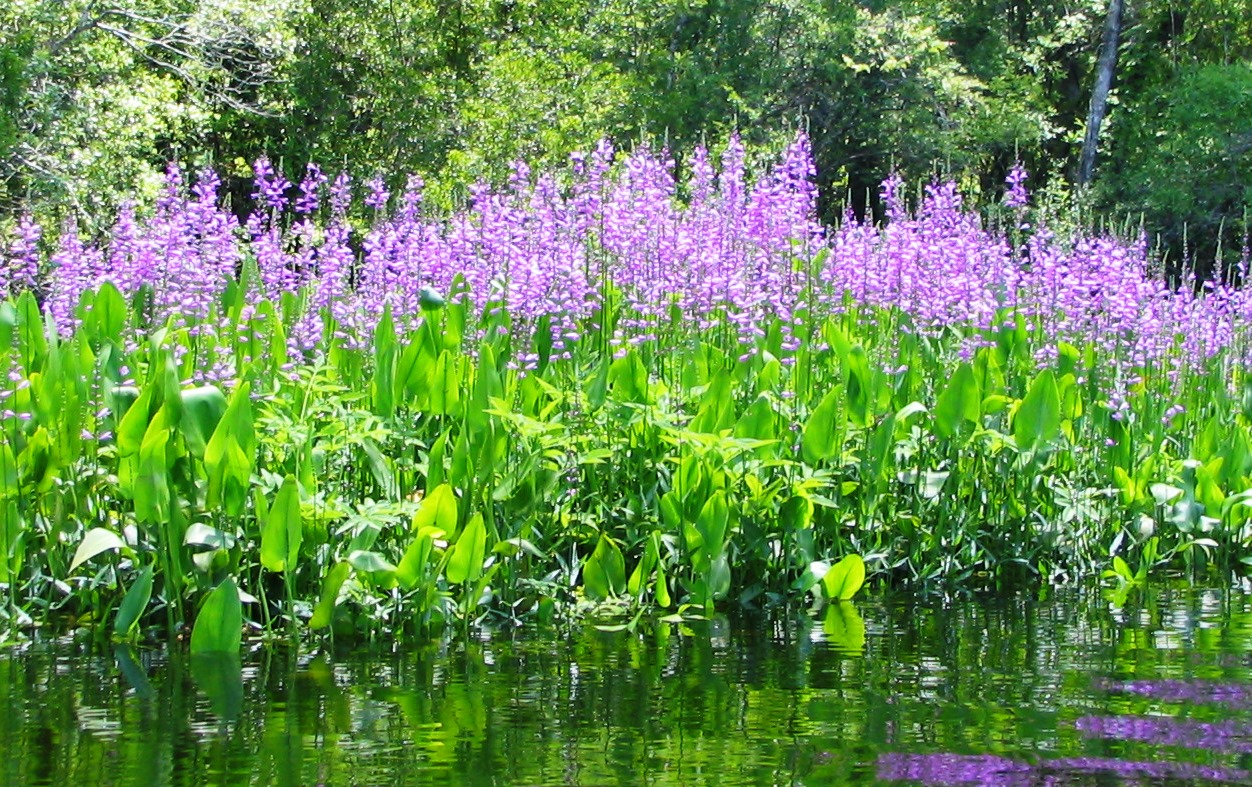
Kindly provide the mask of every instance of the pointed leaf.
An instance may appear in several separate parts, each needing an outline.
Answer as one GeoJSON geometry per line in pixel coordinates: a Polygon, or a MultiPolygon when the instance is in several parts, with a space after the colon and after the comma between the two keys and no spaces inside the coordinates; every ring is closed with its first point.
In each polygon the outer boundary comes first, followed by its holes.
{"type": "Polygon", "coordinates": [[[242,610],[238,588],[233,579],[227,578],[209,594],[196,618],[192,633],[190,646],[192,655],[211,653],[238,653],[242,639],[242,610]]]}

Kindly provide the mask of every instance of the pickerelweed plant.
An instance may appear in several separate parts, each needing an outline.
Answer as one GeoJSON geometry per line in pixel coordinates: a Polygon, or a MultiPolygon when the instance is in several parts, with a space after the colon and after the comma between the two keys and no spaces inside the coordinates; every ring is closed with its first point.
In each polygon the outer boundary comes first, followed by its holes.
{"type": "Polygon", "coordinates": [[[257,161],[255,209],[242,225],[221,202],[215,174],[170,171],[166,193],[149,214],[124,208],[107,238],[84,240],[71,224],[55,238],[29,220],[20,221],[0,269],[0,359],[10,383],[0,395],[0,581],[11,626],[109,622],[116,637],[130,640],[163,617],[170,630],[194,622],[193,647],[204,651],[237,649],[240,620],[265,629],[375,635],[470,624],[486,615],[545,618],[585,602],[600,615],[630,621],[645,607],[699,615],[722,603],[852,596],[868,571],[893,582],[960,583],[1091,575],[1111,565],[1193,570],[1240,564],[1252,539],[1252,383],[1247,376],[1252,296],[1233,284],[1185,282],[1174,288],[1152,274],[1144,243],[1031,228],[1022,172],[1008,186],[1013,232],[989,231],[952,184],[932,183],[911,211],[895,179],[884,184],[887,221],[818,225],[808,143],[800,136],[775,165],[749,179],[742,146],[731,137],[717,165],[706,149],[693,151],[681,179],[672,160],[645,147],[621,157],[606,142],[562,172],[535,176],[519,162],[506,188],[474,187],[465,208],[445,216],[426,213],[416,177],[394,196],[380,177],[366,183],[360,209],[353,180],[311,167],[298,185],[257,161]]]}

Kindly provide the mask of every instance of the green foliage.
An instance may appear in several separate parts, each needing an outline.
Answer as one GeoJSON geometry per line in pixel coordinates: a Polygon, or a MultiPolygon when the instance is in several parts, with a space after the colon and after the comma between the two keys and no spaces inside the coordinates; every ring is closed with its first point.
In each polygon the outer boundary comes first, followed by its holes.
{"type": "Polygon", "coordinates": [[[1143,115],[1122,126],[1117,143],[1122,152],[1120,172],[1107,187],[1112,196],[1130,209],[1141,211],[1149,229],[1167,245],[1176,264],[1186,251],[1204,274],[1211,263],[1220,271],[1238,260],[1252,205],[1252,64],[1239,63],[1231,65],[1211,65],[1184,68],[1177,76],[1145,97],[1143,115]]]}

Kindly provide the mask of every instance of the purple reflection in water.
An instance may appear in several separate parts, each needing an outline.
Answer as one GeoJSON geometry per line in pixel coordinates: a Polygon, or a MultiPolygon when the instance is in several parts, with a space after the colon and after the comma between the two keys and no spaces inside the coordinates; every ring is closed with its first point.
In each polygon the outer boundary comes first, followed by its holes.
{"type": "Polygon", "coordinates": [[[1126,716],[1104,717],[1087,716],[1077,719],[1074,726],[1086,737],[1127,739],[1163,745],[1241,753],[1252,752],[1252,726],[1234,721],[1206,722],[1162,717],[1126,716]]]}
{"type": "Polygon", "coordinates": [[[1218,703],[1237,708],[1252,708],[1252,686],[1247,684],[1184,680],[1147,680],[1122,682],[1109,680],[1097,680],[1093,686],[1098,690],[1132,694],[1170,702],[1203,703],[1218,703]]]}
{"type": "Polygon", "coordinates": [[[967,785],[992,783],[1010,785],[1033,783],[1037,775],[1034,767],[1028,764],[993,755],[966,755],[946,753],[930,754],[884,753],[879,756],[877,762],[877,777],[882,780],[908,780],[930,785],[967,785]]]}
{"type": "Polygon", "coordinates": [[[924,754],[888,753],[880,755],[877,761],[877,778],[886,781],[910,781],[937,787],[992,784],[1014,786],[1062,785],[1071,783],[1075,777],[1096,775],[1130,779],[1207,781],[1221,783],[1246,784],[1252,781],[1252,771],[1184,763],[1127,761],[1112,758],[1080,757],[1048,759],[1034,765],[994,755],[924,754]]]}

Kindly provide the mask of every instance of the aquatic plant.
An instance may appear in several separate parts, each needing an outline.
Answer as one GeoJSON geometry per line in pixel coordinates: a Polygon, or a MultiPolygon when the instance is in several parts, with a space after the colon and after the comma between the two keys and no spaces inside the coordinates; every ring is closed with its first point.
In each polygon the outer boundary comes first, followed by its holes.
{"type": "MultiPolygon", "coordinates": [[[[357,634],[469,624],[484,615],[546,617],[582,603],[611,620],[631,620],[650,605],[696,616],[727,602],[812,596],[838,604],[870,574],[919,583],[1098,572],[1111,552],[1141,570],[1238,563],[1252,539],[1246,502],[1252,495],[1252,384],[1247,380],[1249,297],[1243,288],[1216,283],[1169,286],[1154,276],[1143,244],[1106,237],[1057,237],[1044,226],[1026,229],[1022,180],[1009,183],[1020,222],[1010,237],[986,227],[951,184],[931,184],[911,210],[892,181],[885,185],[890,220],[880,226],[849,219],[835,229],[816,224],[808,142],[800,136],[776,164],[748,177],[741,145],[731,138],[716,168],[708,151],[695,150],[684,178],[666,155],[643,149],[619,158],[607,143],[562,172],[534,175],[521,163],[504,189],[476,186],[460,212],[427,215],[416,177],[394,198],[381,178],[367,182],[363,208],[353,208],[353,181],[311,167],[300,185],[287,183],[263,160],[255,165],[257,209],[242,224],[219,202],[217,177],[171,169],[165,194],[148,216],[124,209],[108,237],[86,240],[70,225],[56,239],[24,220],[1,269],[0,353],[10,384],[0,394],[0,574],[12,621],[114,621],[114,636],[136,637],[155,613],[172,628],[193,621],[199,651],[231,650],[222,620],[250,619],[265,628],[357,634]]],[[[850,643],[849,617],[833,605],[828,625],[850,643]]]]}

